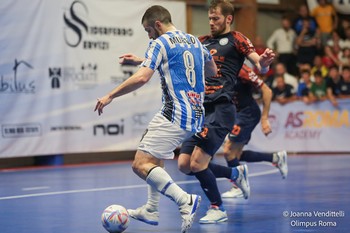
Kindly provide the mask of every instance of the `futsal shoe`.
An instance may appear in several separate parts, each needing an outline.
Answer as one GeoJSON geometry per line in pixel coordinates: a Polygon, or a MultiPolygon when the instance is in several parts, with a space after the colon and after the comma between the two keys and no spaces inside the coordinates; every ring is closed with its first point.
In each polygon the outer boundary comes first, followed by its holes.
{"type": "Polygon", "coordinates": [[[237,187],[238,186],[234,185],[233,186],[230,190],[223,193],[221,194],[222,198],[243,198],[243,194],[242,190],[237,187]]]}
{"type": "Polygon", "coordinates": [[[151,225],[158,225],[159,223],[159,213],[156,209],[156,211],[154,211],[147,209],[146,205],[144,205],[134,210],[132,209],[128,209],[129,216],[135,219],[151,225]]]}
{"type": "Polygon", "coordinates": [[[287,158],[288,156],[286,151],[279,151],[278,153],[277,151],[278,161],[276,167],[279,169],[283,179],[287,178],[288,173],[288,169],[287,158]]]}
{"type": "Polygon", "coordinates": [[[228,220],[226,211],[224,211],[220,210],[218,206],[211,205],[205,216],[199,220],[199,223],[202,224],[214,224],[222,222],[226,222],[228,220]]]}
{"type": "Polygon", "coordinates": [[[238,188],[240,188],[243,194],[244,199],[248,199],[250,195],[250,187],[248,177],[248,168],[246,164],[238,166],[234,168],[231,169],[238,169],[239,174],[237,179],[236,180],[230,179],[236,184],[238,188]]]}
{"type": "Polygon", "coordinates": [[[180,206],[179,207],[182,219],[182,226],[181,231],[182,233],[186,233],[191,227],[193,223],[196,213],[196,212],[198,209],[201,201],[201,197],[198,195],[193,194],[189,194],[188,197],[188,201],[184,204],[180,206]]]}

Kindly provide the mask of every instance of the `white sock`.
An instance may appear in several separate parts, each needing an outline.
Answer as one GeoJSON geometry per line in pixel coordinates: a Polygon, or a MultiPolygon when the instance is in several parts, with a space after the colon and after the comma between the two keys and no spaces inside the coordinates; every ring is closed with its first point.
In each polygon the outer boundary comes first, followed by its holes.
{"type": "Polygon", "coordinates": [[[183,190],[172,180],[170,176],[163,168],[160,167],[156,167],[151,170],[146,178],[146,182],[150,185],[155,188],[161,193],[171,199],[180,206],[181,205],[182,205],[186,202],[188,198],[188,194],[183,190]]]}
{"type": "Polygon", "coordinates": [[[148,185],[148,199],[146,205],[147,209],[149,210],[158,211],[159,202],[160,198],[160,194],[157,189],[150,185],[148,185]]]}
{"type": "Polygon", "coordinates": [[[273,159],[272,163],[278,163],[279,159],[278,155],[276,154],[278,153],[273,153],[273,159]]]}

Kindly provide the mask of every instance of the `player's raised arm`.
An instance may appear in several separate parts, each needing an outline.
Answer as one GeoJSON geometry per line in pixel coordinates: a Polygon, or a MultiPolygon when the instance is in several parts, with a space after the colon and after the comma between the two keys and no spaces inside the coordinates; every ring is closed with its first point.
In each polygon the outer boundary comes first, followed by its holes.
{"type": "Polygon", "coordinates": [[[132,65],[136,66],[141,64],[145,59],[146,58],[142,58],[130,53],[126,53],[128,54],[124,54],[119,57],[120,61],[118,62],[123,65],[132,65]]]}
{"type": "Polygon", "coordinates": [[[264,53],[259,56],[256,52],[254,52],[250,53],[247,57],[250,62],[258,69],[261,74],[264,74],[268,72],[270,64],[272,63],[275,57],[275,53],[271,49],[267,48],[264,52],[264,53]]]}

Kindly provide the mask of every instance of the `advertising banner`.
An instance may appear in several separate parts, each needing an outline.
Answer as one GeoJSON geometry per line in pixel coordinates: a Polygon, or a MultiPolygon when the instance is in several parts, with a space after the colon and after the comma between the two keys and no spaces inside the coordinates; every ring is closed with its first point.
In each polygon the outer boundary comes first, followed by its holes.
{"type": "Polygon", "coordinates": [[[269,119],[272,127],[272,133],[267,137],[262,133],[260,123],[253,132],[252,138],[246,149],[250,149],[270,152],[280,150],[286,150],[292,152],[350,152],[350,146],[349,140],[350,134],[350,99],[339,100],[339,107],[335,108],[327,101],[307,105],[300,101],[289,103],[285,105],[281,105],[277,103],[272,103],[269,119]]]}
{"type": "MultiPolygon", "coordinates": [[[[141,24],[141,17],[149,6],[156,4],[165,6],[171,12],[174,23],[178,29],[186,31],[186,7],[185,2],[148,0],[66,0],[62,1],[48,0],[31,0],[29,5],[23,1],[3,0],[0,6],[0,23],[2,30],[0,38],[0,158],[71,153],[100,152],[134,150],[149,122],[161,104],[161,93],[159,76],[155,75],[145,86],[138,90],[115,100],[106,108],[101,116],[93,111],[97,98],[101,97],[132,75],[139,68],[131,66],[120,66],[118,56],[127,53],[133,53],[142,57],[148,45],[149,39],[141,24]]],[[[334,107],[328,102],[306,105],[300,101],[284,105],[272,103],[270,118],[273,131],[267,138],[262,133],[258,125],[247,148],[265,151],[287,150],[296,152],[349,151],[350,122],[349,118],[350,100],[340,100],[338,109],[334,107]]]]}
{"type": "Polygon", "coordinates": [[[97,98],[101,97],[125,80],[136,71],[137,67],[120,66],[118,56],[127,53],[133,53],[142,57],[150,41],[147,34],[141,24],[141,18],[146,9],[152,5],[162,5],[168,9],[172,15],[174,23],[179,30],[186,30],[186,14],[185,3],[172,1],[130,0],[66,0],[62,1],[50,0],[31,0],[29,4],[22,1],[3,0],[0,6],[0,22],[2,30],[0,37],[0,127],[1,131],[0,146],[0,158],[23,156],[109,151],[134,150],[149,122],[161,103],[161,93],[159,75],[154,75],[149,83],[135,92],[117,99],[105,109],[104,114],[100,116],[93,112],[97,98]]]}

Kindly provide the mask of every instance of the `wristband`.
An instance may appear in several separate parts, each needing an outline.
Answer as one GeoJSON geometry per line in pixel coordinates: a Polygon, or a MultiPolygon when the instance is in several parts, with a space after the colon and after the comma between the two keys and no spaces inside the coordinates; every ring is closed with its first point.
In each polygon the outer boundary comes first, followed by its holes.
{"type": "Polygon", "coordinates": [[[270,69],[268,65],[267,67],[262,67],[260,71],[261,74],[266,74],[269,70],[270,69]]]}

